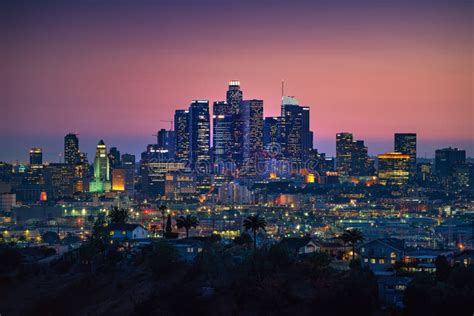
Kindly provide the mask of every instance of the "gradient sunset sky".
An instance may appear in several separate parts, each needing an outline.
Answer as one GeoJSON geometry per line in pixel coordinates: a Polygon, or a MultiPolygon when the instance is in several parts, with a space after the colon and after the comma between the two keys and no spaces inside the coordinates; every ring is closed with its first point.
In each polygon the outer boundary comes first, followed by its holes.
{"type": "Polygon", "coordinates": [[[451,146],[466,149],[469,156],[474,156],[473,91],[473,1],[411,1],[219,0],[177,0],[135,1],[107,0],[61,1],[1,1],[0,98],[0,161],[27,160],[29,147],[43,147],[45,160],[56,161],[63,148],[63,136],[69,132],[79,133],[81,151],[87,151],[91,162],[95,146],[102,137],[108,146],[116,146],[121,151],[137,154],[156,139],[151,135],[161,128],[168,128],[175,110],[187,107],[192,99],[223,100],[229,79],[240,79],[245,98],[264,99],[265,116],[279,115],[282,78],[285,82],[285,94],[297,96],[301,104],[311,107],[311,128],[315,134],[315,144],[319,151],[333,155],[335,151],[335,133],[343,131],[353,132],[356,138],[365,140],[372,155],[393,149],[393,132],[416,132],[418,136],[418,155],[431,157],[436,148],[451,146]]]}

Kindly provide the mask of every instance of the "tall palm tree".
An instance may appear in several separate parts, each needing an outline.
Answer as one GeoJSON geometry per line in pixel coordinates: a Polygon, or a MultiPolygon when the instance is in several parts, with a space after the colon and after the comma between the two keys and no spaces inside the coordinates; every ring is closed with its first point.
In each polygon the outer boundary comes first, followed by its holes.
{"type": "Polygon", "coordinates": [[[355,228],[356,229],[350,229],[346,230],[343,234],[344,237],[340,237],[343,238],[348,241],[347,242],[351,244],[352,248],[352,260],[356,259],[355,258],[355,248],[356,244],[364,239],[364,235],[363,234],[359,229],[355,228]]]}
{"type": "Polygon", "coordinates": [[[346,253],[346,247],[347,243],[349,243],[348,235],[344,234],[339,235],[341,236],[335,237],[338,239],[342,241],[343,245],[343,261],[346,253]]]}
{"type": "Polygon", "coordinates": [[[165,228],[165,214],[167,209],[166,205],[162,204],[163,205],[160,205],[159,209],[161,213],[162,217],[162,228],[164,234],[165,228]]]}
{"type": "Polygon", "coordinates": [[[111,223],[114,224],[123,224],[127,222],[129,218],[129,213],[127,209],[117,207],[113,207],[110,211],[108,215],[109,218],[111,223]]]}
{"type": "Polygon", "coordinates": [[[257,214],[258,215],[253,215],[249,216],[244,220],[243,225],[246,231],[250,230],[253,232],[253,236],[254,250],[256,249],[256,237],[257,233],[260,229],[264,231],[266,231],[266,227],[267,223],[265,219],[257,214]]]}
{"type": "Polygon", "coordinates": [[[189,231],[191,228],[195,228],[199,225],[199,221],[197,217],[189,214],[185,216],[181,215],[176,221],[176,224],[178,229],[184,228],[186,231],[186,238],[190,237],[189,236],[189,231]]]}

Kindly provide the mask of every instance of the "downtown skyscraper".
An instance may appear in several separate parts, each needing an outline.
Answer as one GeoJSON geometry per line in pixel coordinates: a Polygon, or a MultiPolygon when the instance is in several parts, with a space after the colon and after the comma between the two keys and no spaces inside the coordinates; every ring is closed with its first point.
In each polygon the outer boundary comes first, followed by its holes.
{"type": "Polygon", "coordinates": [[[193,100],[189,108],[189,142],[190,154],[189,156],[190,162],[194,164],[202,162],[210,162],[210,124],[209,101],[205,100],[193,100]]]}
{"type": "Polygon", "coordinates": [[[70,133],[65,136],[64,141],[64,161],[66,164],[70,164],[72,165],[78,163],[80,159],[79,144],[79,140],[76,134],[70,133]]]}
{"type": "Polygon", "coordinates": [[[416,133],[394,133],[394,151],[410,156],[410,178],[414,178],[416,171],[416,167],[417,145],[417,137],[416,133]]]}
{"type": "Polygon", "coordinates": [[[188,160],[190,152],[189,125],[189,110],[176,110],[174,118],[174,127],[176,140],[175,141],[175,156],[177,160],[188,160]]]}

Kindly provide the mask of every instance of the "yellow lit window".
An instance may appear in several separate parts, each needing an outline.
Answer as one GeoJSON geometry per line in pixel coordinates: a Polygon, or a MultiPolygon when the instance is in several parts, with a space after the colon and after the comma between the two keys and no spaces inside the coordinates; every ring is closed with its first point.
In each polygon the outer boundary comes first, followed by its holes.
{"type": "Polygon", "coordinates": [[[385,262],[386,261],[382,258],[383,259],[379,259],[379,264],[384,264],[385,262]]]}
{"type": "Polygon", "coordinates": [[[114,235],[114,231],[110,231],[110,236],[113,236],[114,235]]]}
{"type": "Polygon", "coordinates": [[[395,252],[391,252],[390,257],[392,258],[396,258],[396,253],[395,252]]]}

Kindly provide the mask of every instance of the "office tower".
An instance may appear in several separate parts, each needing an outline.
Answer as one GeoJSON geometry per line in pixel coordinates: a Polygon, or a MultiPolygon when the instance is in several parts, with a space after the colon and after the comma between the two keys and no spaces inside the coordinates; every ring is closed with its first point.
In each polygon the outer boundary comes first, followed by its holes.
{"type": "Polygon", "coordinates": [[[278,151],[280,154],[281,133],[280,126],[280,117],[267,117],[264,119],[263,132],[263,145],[265,149],[269,152],[273,152],[278,151]]]}
{"type": "Polygon", "coordinates": [[[189,109],[189,138],[190,160],[192,163],[196,163],[210,161],[210,127],[209,104],[208,100],[193,100],[189,109]]]}
{"type": "Polygon", "coordinates": [[[458,148],[454,148],[448,147],[450,148],[439,149],[435,151],[435,170],[437,175],[441,177],[447,177],[452,175],[455,167],[461,165],[465,164],[466,160],[466,154],[465,150],[459,150],[458,148]]]}
{"type": "Polygon", "coordinates": [[[352,159],[353,141],[353,137],[352,133],[341,132],[336,135],[336,170],[340,176],[347,176],[351,175],[352,171],[352,159]]]}
{"type": "Polygon", "coordinates": [[[111,147],[113,148],[110,148],[109,154],[108,154],[110,166],[111,168],[115,168],[121,165],[120,156],[120,151],[115,147],[111,147]]]}
{"type": "Polygon", "coordinates": [[[45,184],[46,189],[45,190],[48,194],[48,198],[57,198],[70,197],[74,194],[75,172],[74,165],[62,163],[50,163],[49,165],[45,166],[44,170],[45,184]]]}
{"type": "Polygon", "coordinates": [[[258,154],[262,152],[263,148],[263,100],[255,100],[242,101],[241,106],[243,126],[243,142],[242,146],[243,160],[246,165],[247,171],[249,175],[255,175],[257,161],[258,159],[258,154]]]}
{"type": "Polygon", "coordinates": [[[228,89],[226,95],[226,100],[229,106],[230,106],[230,110],[232,114],[235,114],[239,113],[240,102],[243,100],[243,93],[241,89],[240,88],[240,81],[236,80],[233,80],[229,81],[228,89]]]}
{"type": "Polygon", "coordinates": [[[159,148],[167,150],[169,159],[175,159],[176,139],[175,131],[162,129],[158,131],[157,136],[157,143],[159,148]]]}
{"type": "Polygon", "coordinates": [[[285,113],[285,106],[288,105],[294,105],[298,106],[299,104],[299,102],[295,97],[291,96],[282,96],[281,109],[281,117],[284,117],[285,113]]]}
{"type": "Polygon", "coordinates": [[[224,101],[219,101],[213,103],[213,137],[214,159],[215,162],[228,161],[232,160],[232,153],[233,137],[232,133],[233,121],[233,117],[231,113],[230,105],[224,101]]]}
{"type": "Polygon", "coordinates": [[[416,133],[394,133],[394,151],[402,153],[410,156],[410,178],[414,179],[416,172],[416,145],[417,147],[416,133]]]}
{"type": "Polygon", "coordinates": [[[145,151],[141,153],[141,160],[146,162],[153,161],[168,161],[173,160],[170,156],[168,149],[162,148],[157,144],[148,144],[145,151]]]}
{"type": "Polygon", "coordinates": [[[230,113],[233,117],[232,130],[232,157],[237,166],[241,165],[243,161],[243,153],[242,149],[243,141],[243,132],[244,124],[241,111],[241,103],[243,99],[243,93],[240,87],[240,82],[237,80],[230,80],[228,88],[226,95],[226,100],[228,105],[230,109],[230,113]]]}
{"type": "Polygon", "coordinates": [[[189,136],[190,136],[189,131],[189,110],[176,110],[174,120],[174,128],[176,135],[176,148],[175,153],[176,159],[181,160],[189,160],[190,149],[189,136]]]}
{"type": "Polygon", "coordinates": [[[88,183],[89,177],[88,171],[89,169],[89,165],[86,153],[80,152],[79,155],[79,160],[74,166],[75,181],[74,186],[74,192],[84,192],[87,190],[85,189],[89,187],[89,181],[88,183]]]}
{"type": "Polygon", "coordinates": [[[30,166],[33,168],[41,167],[43,163],[42,154],[42,149],[40,148],[31,148],[29,152],[29,154],[30,166]]]}
{"type": "Polygon", "coordinates": [[[112,190],[115,191],[126,191],[126,193],[133,193],[134,187],[134,170],[130,168],[119,167],[121,168],[112,169],[112,190]]]}
{"type": "Polygon", "coordinates": [[[312,149],[313,145],[313,141],[312,139],[313,135],[311,131],[310,130],[310,108],[306,106],[301,106],[303,107],[300,107],[302,115],[302,159],[306,159],[308,155],[310,149],[312,149]]]}
{"type": "Polygon", "coordinates": [[[407,183],[409,178],[410,170],[411,156],[397,152],[388,152],[384,154],[378,155],[378,172],[379,182],[383,185],[397,186],[401,186],[407,183]]]}
{"type": "Polygon", "coordinates": [[[350,175],[355,176],[367,176],[369,172],[368,171],[368,148],[364,145],[364,141],[360,140],[358,140],[353,143],[351,171],[350,175]]]}
{"type": "Polygon", "coordinates": [[[69,164],[74,164],[78,162],[79,158],[79,142],[78,138],[76,134],[75,134],[70,133],[65,136],[64,141],[64,163],[69,164]]]}
{"type": "Polygon", "coordinates": [[[110,168],[109,159],[107,153],[107,149],[105,143],[101,139],[96,148],[96,153],[94,161],[94,178],[92,182],[90,182],[89,188],[90,192],[102,192],[110,190],[110,168]]]}
{"type": "Polygon", "coordinates": [[[302,158],[303,150],[303,112],[302,107],[297,105],[285,104],[284,107],[285,112],[283,117],[284,121],[285,137],[285,141],[286,149],[285,156],[289,159],[293,161],[300,162],[302,158]]]}
{"type": "Polygon", "coordinates": [[[129,154],[127,153],[122,155],[122,167],[127,168],[134,169],[135,167],[135,162],[136,160],[135,155],[129,154]]]}

